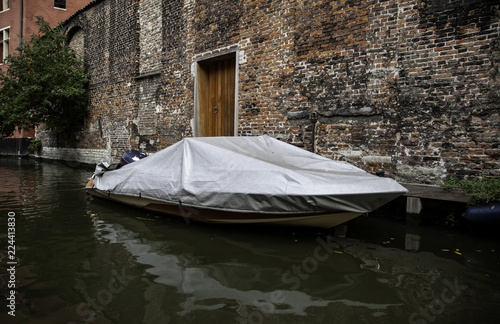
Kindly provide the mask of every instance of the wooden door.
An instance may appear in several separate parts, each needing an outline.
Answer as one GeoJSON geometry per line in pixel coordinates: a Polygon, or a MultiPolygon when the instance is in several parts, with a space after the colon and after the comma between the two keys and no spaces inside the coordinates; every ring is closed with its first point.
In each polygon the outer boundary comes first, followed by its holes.
{"type": "Polygon", "coordinates": [[[199,136],[234,136],[235,104],[235,53],[200,62],[198,63],[198,118],[199,136]]]}

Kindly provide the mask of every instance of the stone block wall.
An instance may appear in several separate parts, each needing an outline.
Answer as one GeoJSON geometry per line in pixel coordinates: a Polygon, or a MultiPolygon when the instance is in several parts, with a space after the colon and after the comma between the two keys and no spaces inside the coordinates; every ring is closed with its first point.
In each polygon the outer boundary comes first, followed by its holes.
{"type": "Polygon", "coordinates": [[[499,4],[492,0],[343,0],[336,1],[313,0],[237,0],[227,1],[205,0],[98,0],[67,22],[68,29],[78,25],[84,33],[85,64],[92,77],[89,91],[91,111],[83,130],[69,146],[88,149],[107,149],[112,159],[117,159],[123,149],[138,148],[152,153],[194,133],[196,61],[230,49],[238,52],[237,101],[238,135],[269,135],[334,159],[345,160],[371,172],[382,169],[403,179],[435,184],[450,176],[491,177],[500,176],[499,160],[500,98],[500,21],[499,4]]]}

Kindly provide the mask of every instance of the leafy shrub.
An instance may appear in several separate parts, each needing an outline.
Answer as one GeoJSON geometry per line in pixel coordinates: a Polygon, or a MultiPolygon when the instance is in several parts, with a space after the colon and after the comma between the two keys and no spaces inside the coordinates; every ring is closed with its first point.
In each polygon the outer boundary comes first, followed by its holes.
{"type": "Polygon", "coordinates": [[[472,198],[468,205],[477,205],[500,201],[500,179],[496,178],[488,179],[482,179],[470,180],[460,179],[453,177],[447,180],[444,185],[444,188],[449,190],[456,189],[461,189],[470,194],[472,198]]]}
{"type": "Polygon", "coordinates": [[[81,125],[87,110],[87,86],[89,77],[84,71],[83,65],[74,51],[67,44],[62,25],[52,29],[43,18],[37,16],[37,23],[39,27],[39,34],[33,34],[30,42],[23,41],[16,54],[7,57],[8,70],[4,73],[0,73],[0,136],[10,136],[16,127],[28,129],[41,124],[57,133],[61,133],[81,125]]]}

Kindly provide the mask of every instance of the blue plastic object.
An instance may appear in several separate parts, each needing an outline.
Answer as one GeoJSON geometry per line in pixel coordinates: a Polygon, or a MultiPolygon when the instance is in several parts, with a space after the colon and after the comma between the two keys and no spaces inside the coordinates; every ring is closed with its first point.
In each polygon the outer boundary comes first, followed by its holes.
{"type": "Polygon", "coordinates": [[[464,216],[468,221],[482,223],[496,223],[500,222],[500,202],[491,203],[483,205],[475,206],[468,208],[464,215],[464,216]]]}
{"type": "Polygon", "coordinates": [[[148,156],[147,155],[147,154],[143,152],[136,150],[127,150],[129,151],[125,151],[122,155],[120,161],[122,165],[126,165],[140,160],[148,156]]]}

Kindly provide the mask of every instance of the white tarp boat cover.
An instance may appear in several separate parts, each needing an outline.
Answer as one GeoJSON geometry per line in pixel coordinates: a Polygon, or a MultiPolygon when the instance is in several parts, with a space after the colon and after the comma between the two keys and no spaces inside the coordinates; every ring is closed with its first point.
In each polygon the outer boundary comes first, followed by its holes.
{"type": "Polygon", "coordinates": [[[175,144],[146,158],[124,166],[119,169],[105,172],[95,176],[94,185],[99,190],[115,194],[152,199],[159,201],[186,206],[239,212],[276,213],[312,213],[330,211],[369,212],[408,191],[391,178],[382,178],[368,173],[345,162],[335,161],[329,159],[267,136],[255,137],[210,137],[186,138],[175,144]]]}

